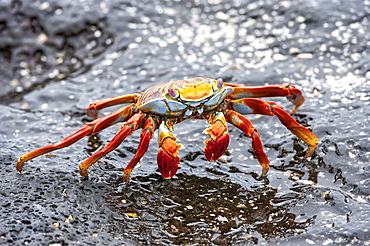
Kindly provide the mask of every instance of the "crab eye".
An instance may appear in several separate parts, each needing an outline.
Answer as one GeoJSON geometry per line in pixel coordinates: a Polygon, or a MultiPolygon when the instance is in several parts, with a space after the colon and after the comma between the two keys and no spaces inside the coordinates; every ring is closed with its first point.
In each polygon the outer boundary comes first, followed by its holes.
{"type": "Polygon", "coordinates": [[[169,87],[168,89],[168,93],[171,97],[176,98],[180,95],[179,94],[178,91],[174,88],[173,87],[169,87]]]}
{"type": "Polygon", "coordinates": [[[224,83],[222,78],[218,78],[217,81],[217,85],[218,89],[222,88],[223,84],[224,83]]]}

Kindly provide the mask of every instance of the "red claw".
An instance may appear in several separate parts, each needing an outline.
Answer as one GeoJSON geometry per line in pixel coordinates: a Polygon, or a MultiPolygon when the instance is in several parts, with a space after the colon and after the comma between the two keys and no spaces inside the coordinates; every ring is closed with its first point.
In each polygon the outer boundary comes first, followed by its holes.
{"type": "Polygon", "coordinates": [[[204,148],[204,152],[206,157],[208,161],[215,161],[223,155],[229,144],[229,135],[228,133],[224,133],[224,134],[217,139],[218,140],[209,139],[205,141],[206,147],[204,148]]]}
{"type": "Polygon", "coordinates": [[[180,158],[177,156],[172,156],[162,149],[160,149],[157,156],[157,161],[159,170],[163,177],[167,179],[171,178],[175,175],[177,171],[179,166],[180,158]]]}
{"type": "Polygon", "coordinates": [[[219,112],[211,116],[208,120],[209,124],[209,128],[207,128],[203,133],[209,134],[211,138],[203,142],[207,145],[205,146],[204,151],[206,157],[208,161],[216,161],[220,157],[221,157],[227,148],[229,144],[229,137],[226,120],[223,113],[219,112]]]}

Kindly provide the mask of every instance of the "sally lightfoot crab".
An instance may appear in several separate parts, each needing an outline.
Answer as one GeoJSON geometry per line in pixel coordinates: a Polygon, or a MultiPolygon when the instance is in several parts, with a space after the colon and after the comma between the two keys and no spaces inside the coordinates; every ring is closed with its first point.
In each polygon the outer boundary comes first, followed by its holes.
{"type": "Polygon", "coordinates": [[[102,149],[91,156],[80,165],[78,170],[82,176],[88,176],[88,168],[94,163],[119,146],[126,137],[138,129],[142,128],[139,146],[136,153],[124,170],[123,179],[129,181],[131,172],[147,150],[155,131],[158,130],[158,142],[160,149],[157,156],[158,169],[164,178],[171,178],[177,172],[180,160],[178,152],[183,146],[177,143],[176,139],[172,133],[174,125],[187,119],[206,119],[210,126],[203,132],[211,136],[205,143],[204,153],[208,161],[216,161],[228,147],[229,139],[227,122],[242,130],[252,141],[252,147],[256,157],[262,167],[262,175],[266,175],[269,169],[269,161],[264,151],[261,140],[256,128],[244,115],[249,114],[258,114],[276,116],[284,126],[308,145],[306,157],[312,156],[318,144],[318,140],[314,134],[294,120],[288,113],[274,102],[267,102],[256,98],[269,97],[285,96],[294,105],[291,113],[292,115],[305,100],[300,90],[288,84],[259,87],[247,87],[243,85],[224,83],[222,79],[212,79],[199,77],[190,79],[176,81],[158,85],[149,88],[143,92],[98,100],[94,102],[86,109],[88,115],[96,120],[86,124],[78,131],[58,142],[38,149],[21,156],[16,163],[16,169],[21,173],[25,162],[44,154],[71,145],[85,136],[92,135],[118,122],[123,122],[122,126],[113,139],[102,149]],[[129,103],[104,117],[98,118],[98,111],[110,106],[129,103]]]}

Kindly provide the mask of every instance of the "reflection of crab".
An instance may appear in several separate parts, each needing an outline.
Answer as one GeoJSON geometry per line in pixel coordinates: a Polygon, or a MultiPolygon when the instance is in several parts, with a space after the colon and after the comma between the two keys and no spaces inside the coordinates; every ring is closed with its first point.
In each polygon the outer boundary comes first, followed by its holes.
{"type": "Polygon", "coordinates": [[[150,140],[153,136],[155,130],[159,129],[158,140],[160,149],[157,158],[159,170],[164,178],[170,178],[176,174],[180,160],[177,153],[182,146],[176,142],[176,138],[172,135],[173,125],[187,119],[208,119],[209,127],[204,132],[210,135],[210,139],[206,140],[205,155],[209,161],[215,161],[224,153],[229,143],[229,135],[226,121],[231,123],[246,133],[252,140],[252,147],[257,158],[262,167],[262,176],[269,171],[269,161],[263,149],[260,137],[253,125],[243,114],[252,114],[275,115],[290,131],[309,145],[306,157],[310,156],[314,153],[318,143],[318,138],[307,129],[298,123],[285,111],[275,103],[261,100],[255,97],[267,97],[286,96],[294,105],[292,112],[293,114],[304,101],[301,91],[288,84],[252,88],[234,84],[224,83],[222,79],[215,80],[206,78],[192,78],[153,86],[141,93],[127,95],[99,100],[91,104],[87,109],[87,114],[96,120],[86,124],[78,131],[57,143],[35,150],[20,157],[16,165],[17,170],[21,171],[25,162],[38,156],[72,144],[85,136],[94,134],[118,122],[124,122],[115,137],[102,149],[90,157],[79,166],[79,171],[82,176],[88,176],[87,169],[98,160],[119,146],[124,139],[138,128],[142,128],[139,146],[135,155],[124,170],[123,179],[129,181],[130,173],[147,150],[150,140]],[[97,118],[99,110],[107,107],[125,103],[131,103],[101,118],[97,118]]]}

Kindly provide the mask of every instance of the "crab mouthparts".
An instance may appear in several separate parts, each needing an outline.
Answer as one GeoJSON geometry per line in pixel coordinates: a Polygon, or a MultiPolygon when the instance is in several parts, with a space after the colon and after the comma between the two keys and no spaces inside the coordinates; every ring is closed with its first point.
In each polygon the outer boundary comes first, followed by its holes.
{"type": "Polygon", "coordinates": [[[197,116],[202,115],[203,111],[204,111],[202,107],[200,108],[189,108],[185,113],[184,117],[186,118],[192,116],[197,116]]]}

